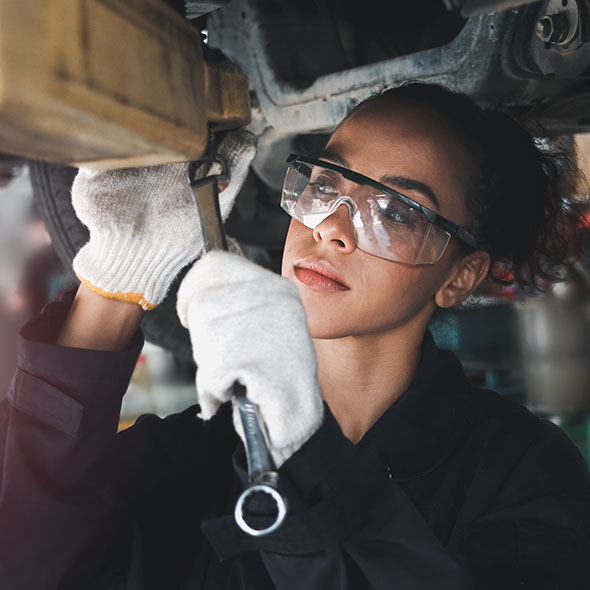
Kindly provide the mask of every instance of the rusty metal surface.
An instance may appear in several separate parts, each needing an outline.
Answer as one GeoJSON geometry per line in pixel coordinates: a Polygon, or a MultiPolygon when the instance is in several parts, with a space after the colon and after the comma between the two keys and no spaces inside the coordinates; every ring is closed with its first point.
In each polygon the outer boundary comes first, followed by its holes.
{"type": "MultiPolygon", "coordinates": [[[[584,81],[577,78],[590,64],[586,43],[576,52],[548,57],[537,44],[542,44],[535,34],[535,25],[544,6],[542,1],[516,9],[468,18],[463,27],[451,41],[441,46],[321,75],[307,84],[294,82],[277,69],[272,52],[288,52],[287,48],[268,45],[273,21],[264,11],[262,0],[236,0],[211,13],[208,18],[209,45],[220,50],[248,75],[254,94],[253,113],[254,123],[262,129],[267,126],[282,134],[318,133],[332,130],[353,106],[375,92],[412,79],[438,83],[468,94],[483,103],[530,106],[577,94],[577,89],[584,81]]],[[[297,51],[309,54],[308,60],[323,48],[319,42],[317,47],[299,47],[297,51]]],[[[567,121],[565,125],[569,128],[575,122],[567,121]]]]}

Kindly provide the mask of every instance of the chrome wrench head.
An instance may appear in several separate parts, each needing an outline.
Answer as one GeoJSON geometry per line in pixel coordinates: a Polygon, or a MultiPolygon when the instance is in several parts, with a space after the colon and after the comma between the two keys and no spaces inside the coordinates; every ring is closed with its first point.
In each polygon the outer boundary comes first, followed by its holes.
{"type": "Polygon", "coordinates": [[[267,535],[275,531],[282,525],[287,513],[287,506],[284,498],[274,485],[261,483],[249,485],[242,493],[239,497],[234,510],[234,516],[237,524],[243,531],[252,536],[262,536],[267,535]],[[271,496],[275,502],[277,507],[277,515],[274,522],[270,526],[260,529],[256,529],[250,526],[246,521],[244,517],[244,506],[247,499],[257,493],[265,493],[271,496]]]}

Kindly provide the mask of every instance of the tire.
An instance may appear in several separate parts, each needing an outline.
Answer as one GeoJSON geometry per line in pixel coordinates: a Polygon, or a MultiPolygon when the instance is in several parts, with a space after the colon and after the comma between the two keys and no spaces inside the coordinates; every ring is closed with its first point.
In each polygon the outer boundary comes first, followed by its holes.
{"type": "MultiPolygon", "coordinates": [[[[34,201],[39,213],[46,225],[57,255],[66,269],[71,269],[73,260],[77,252],[88,241],[88,229],[78,220],[71,203],[71,188],[77,169],[72,167],[40,161],[29,161],[29,167],[34,201]]],[[[155,309],[146,314],[142,324],[142,329],[147,340],[173,353],[178,359],[193,363],[189,332],[181,325],[176,313],[176,297],[179,283],[189,267],[186,267],[180,274],[171,287],[166,299],[155,309]]],[[[76,286],[79,282],[72,273],[72,281],[76,286]]]]}

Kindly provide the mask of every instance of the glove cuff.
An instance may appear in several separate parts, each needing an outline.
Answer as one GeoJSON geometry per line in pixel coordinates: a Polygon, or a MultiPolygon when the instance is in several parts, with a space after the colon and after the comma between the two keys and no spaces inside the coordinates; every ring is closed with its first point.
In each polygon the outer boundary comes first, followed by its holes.
{"type": "Polygon", "coordinates": [[[139,304],[146,312],[155,308],[163,301],[172,283],[183,267],[195,260],[202,250],[202,239],[197,243],[191,256],[160,240],[146,243],[138,243],[136,237],[131,235],[127,238],[104,235],[92,236],[89,242],[78,252],[73,262],[73,269],[79,280],[103,297],[129,303],[139,304]]]}
{"type": "Polygon", "coordinates": [[[297,420],[292,420],[290,423],[291,430],[296,432],[298,426],[304,426],[301,430],[301,438],[297,442],[281,448],[279,449],[271,446],[269,449],[274,462],[277,469],[281,467],[283,463],[287,461],[291,456],[303,446],[320,427],[322,425],[324,414],[322,405],[317,415],[317,421],[312,424],[296,424],[297,420]]]}

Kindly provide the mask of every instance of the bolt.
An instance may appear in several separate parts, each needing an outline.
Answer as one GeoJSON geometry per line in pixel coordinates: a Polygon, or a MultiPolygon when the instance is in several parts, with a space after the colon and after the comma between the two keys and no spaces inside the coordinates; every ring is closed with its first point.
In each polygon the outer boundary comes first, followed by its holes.
{"type": "Polygon", "coordinates": [[[544,42],[548,42],[551,36],[553,29],[552,23],[550,17],[545,16],[540,19],[536,24],[535,30],[536,36],[544,42]]]}
{"type": "Polygon", "coordinates": [[[556,14],[554,15],[547,15],[543,17],[536,23],[535,32],[536,36],[544,42],[551,43],[560,44],[567,38],[568,32],[568,21],[564,14],[556,14]]]}

